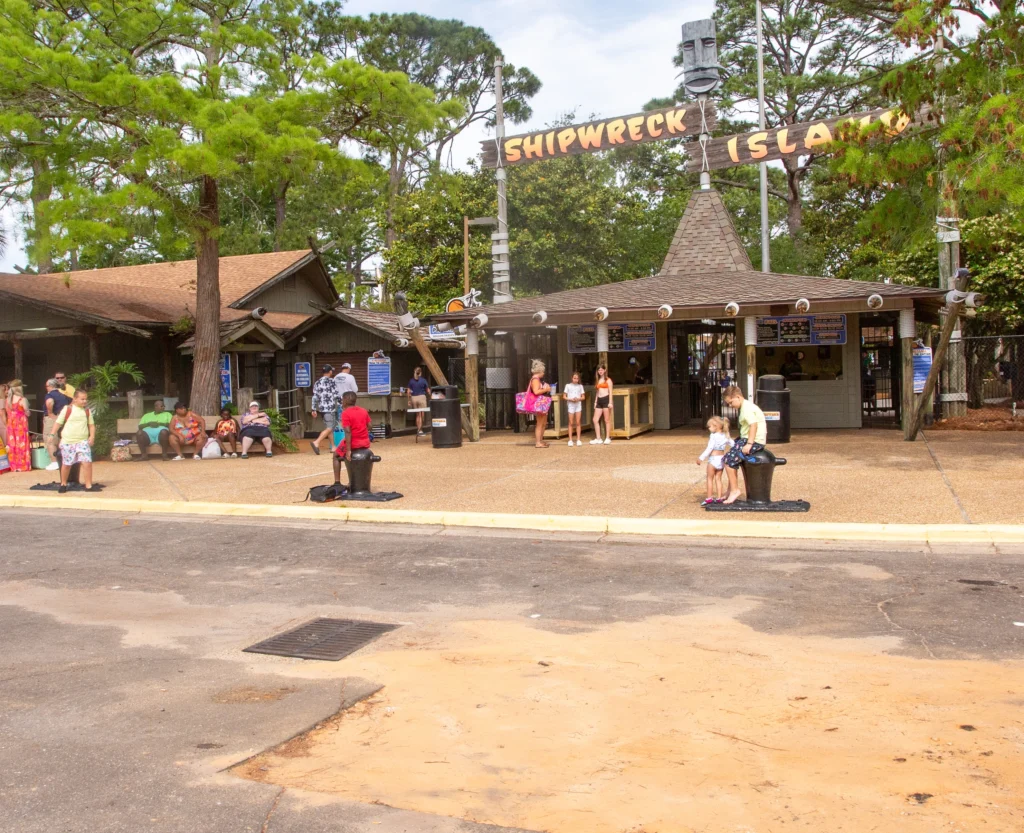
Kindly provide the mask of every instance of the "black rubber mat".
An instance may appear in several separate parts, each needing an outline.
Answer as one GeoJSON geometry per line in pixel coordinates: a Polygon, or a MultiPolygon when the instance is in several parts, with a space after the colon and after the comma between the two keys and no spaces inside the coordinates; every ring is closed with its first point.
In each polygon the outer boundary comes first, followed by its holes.
{"type": "MultiPolygon", "coordinates": [[[[43,491],[50,491],[57,492],[61,484],[56,481],[50,483],[33,485],[29,487],[30,490],[43,491]]],[[[69,483],[67,489],[68,493],[75,492],[83,492],[88,493],[83,485],[79,483],[69,483]]],[[[94,483],[94,491],[100,491],[104,489],[104,484],[94,483]]]]}
{"type": "Polygon", "coordinates": [[[404,497],[401,493],[393,492],[378,492],[376,493],[365,492],[361,493],[349,493],[337,499],[342,502],[354,501],[375,502],[386,502],[404,497]]]}
{"type": "Polygon", "coordinates": [[[801,500],[793,500],[773,501],[769,503],[753,503],[738,500],[732,504],[712,504],[705,507],[706,511],[723,512],[807,512],[810,508],[809,502],[801,500]]]}
{"type": "Polygon", "coordinates": [[[319,618],[299,627],[243,649],[248,652],[316,660],[338,661],[371,642],[383,634],[396,629],[400,625],[342,619],[319,618]]]}

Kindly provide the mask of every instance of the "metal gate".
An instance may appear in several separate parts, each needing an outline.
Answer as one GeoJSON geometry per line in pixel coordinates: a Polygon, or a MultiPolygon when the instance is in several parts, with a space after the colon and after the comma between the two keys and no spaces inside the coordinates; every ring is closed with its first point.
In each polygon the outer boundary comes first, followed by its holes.
{"type": "Polygon", "coordinates": [[[735,324],[731,322],[700,321],[683,323],[678,334],[684,337],[686,346],[685,366],[680,368],[680,375],[684,382],[685,417],[682,424],[703,426],[711,416],[721,416],[735,421],[737,411],[724,404],[722,395],[725,388],[735,381],[735,324]]]}
{"type": "Polygon", "coordinates": [[[967,336],[962,339],[966,365],[968,406],[973,409],[988,408],[1010,408],[1013,403],[1024,403],[1024,335],[967,336]]]}
{"type": "MultiPolygon", "coordinates": [[[[487,430],[510,430],[516,427],[514,376],[514,369],[508,366],[506,358],[480,355],[478,359],[478,391],[479,401],[484,408],[485,426],[487,430]],[[496,388],[488,387],[488,379],[504,379],[508,380],[508,387],[496,388]],[[498,371],[489,373],[489,368],[498,371]]],[[[450,383],[457,386],[462,393],[466,393],[465,358],[457,356],[449,357],[447,377],[450,383]]]]}
{"type": "Polygon", "coordinates": [[[897,337],[895,321],[880,317],[865,318],[861,322],[861,352],[860,359],[862,414],[862,426],[877,428],[898,428],[900,424],[901,395],[900,390],[901,361],[899,341],[897,337]]]}

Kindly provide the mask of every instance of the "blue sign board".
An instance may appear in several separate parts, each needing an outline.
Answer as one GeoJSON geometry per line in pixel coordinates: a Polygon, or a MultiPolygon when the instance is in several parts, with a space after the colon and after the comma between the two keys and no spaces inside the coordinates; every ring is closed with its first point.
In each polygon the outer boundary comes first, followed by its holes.
{"type": "Polygon", "coordinates": [[[921,347],[912,349],[913,385],[914,393],[923,393],[926,380],[932,365],[932,351],[930,347],[921,347]]]}
{"type": "Polygon", "coordinates": [[[294,365],[294,381],[296,388],[307,388],[311,386],[311,362],[296,362],[294,365]]]}
{"type": "Polygon", "coordinates": [[[795,345],[844,345],[846,341],[846,314],[819,314],[802,316],[766,317],[757,317],[757,346],[764,347],[795,345]]]}
{"type": "Polygon", "coordinates": [[[373,395],[387,395],[391,393],[391,360],[387,357],[368,357],[367,393],[373,395]]]}
{"type": "Polygon", "coordinates": [[[221,406],[224,407],[232,402],[232,385],[231,362],[230,354],[222,354],[221,358],[220,379],[220,394],[221,406]]]}

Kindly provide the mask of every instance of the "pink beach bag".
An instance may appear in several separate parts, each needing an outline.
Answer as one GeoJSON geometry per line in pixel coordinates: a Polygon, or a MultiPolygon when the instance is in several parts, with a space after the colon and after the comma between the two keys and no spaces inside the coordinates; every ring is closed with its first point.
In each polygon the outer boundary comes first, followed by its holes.
{"type": "Polygon", "coordinates": [[[552,403],[551,397],[544,395],[536,395],[530,390],[516,394],[516,407],[517,413],[524,414],[549,413],[552,403]]]}

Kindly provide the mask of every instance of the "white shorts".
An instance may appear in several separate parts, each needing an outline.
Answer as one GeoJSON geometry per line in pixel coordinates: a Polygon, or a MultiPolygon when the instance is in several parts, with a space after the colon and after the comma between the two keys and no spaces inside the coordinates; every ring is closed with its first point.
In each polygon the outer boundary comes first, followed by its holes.
{"type": "Polygon", "coordinates": [[[582,402],[567,402],[567,411],[569,414],[582,413],[582,402]]]}
{"type": "Polygon", "coordinates": [[[707,461],[714,469],[719,471],[723,470],[724,464],[724,455],[718,456],[711,455],[707,461]]]}

